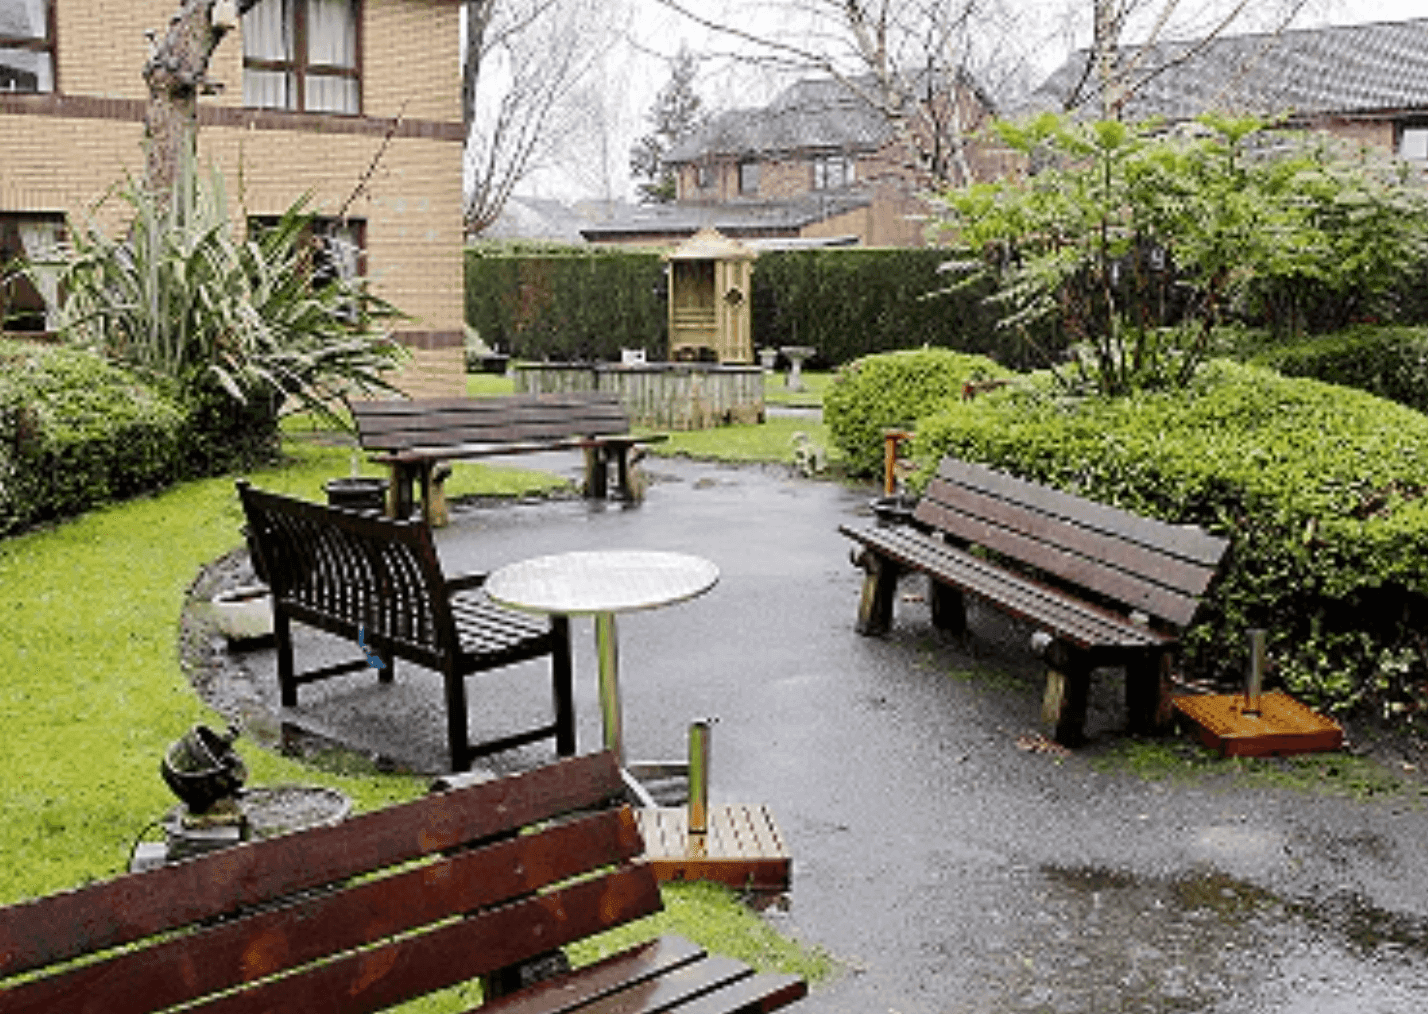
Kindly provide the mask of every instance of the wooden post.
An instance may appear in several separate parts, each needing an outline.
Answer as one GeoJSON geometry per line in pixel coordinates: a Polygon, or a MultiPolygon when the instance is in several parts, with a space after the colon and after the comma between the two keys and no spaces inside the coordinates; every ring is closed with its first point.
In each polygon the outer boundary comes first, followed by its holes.
{"type": "Polygon", "coordinates": [[[1091,668],[1084,657],[1078,652],[1053,644],[1048,653],[1047,680],[1042,712],[1043,724],[1052,731],[1054,740],[1066,746],[1077,746],[1084,740],[1084,728],[1088,702],[1091,668]]]}
{"type": "Polygon", "coordinates": [[[891,627],[893,605],[900,568],[892,561],[865,550],[857,562],[866,571],[855,629],[861,634],[871,636],[885,634],[891,627]]]}
{"type": "Polygon", "coordinates": [[[1128,662],[1125,668],[1125,694],[1128,732],[1138,735],[1153,734],[1168,725],[1172,711],[1172,701],[1170,677],[1171,656],[1169,652],[1156,652],[1152,650],[1142,653],[1128,662]]]}
{"type": "Polygon", "coordinates": [[[966,629],[966,619],[965,602],[961,589],[939,582],[929,576],[929,596],[932,622],[935,628],[951,634],[963,634],[966,629]]]}

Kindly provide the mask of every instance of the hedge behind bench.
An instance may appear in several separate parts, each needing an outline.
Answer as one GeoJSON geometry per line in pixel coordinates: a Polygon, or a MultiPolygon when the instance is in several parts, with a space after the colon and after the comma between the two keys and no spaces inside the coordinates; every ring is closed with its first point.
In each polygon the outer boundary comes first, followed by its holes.
{"type": "Polygon", "coordinates": [[[1245,630],[1259,625],[1269,630],[1271,677],[1312,702],[1342,711],[1361,703],[1412,720],[1428,699],[1428,585],[1428,416],[1368,394],[1311,380],[1285,378],[1266,369],[1221,361],[1209,365],[1189,391],[1150,393],[1119,399],[1060,400],[1041,376],[963,403],[945,401],[941,410],[919,420],[914,454],[923,468],[922,480],[946,453],[981,462],[1103,502],[1173,522],[1194,523],[1233,539],[1228,563],[1186,641],[1185,662],[1190,674],[1242,681],[1247,652],[1245,630]]]}

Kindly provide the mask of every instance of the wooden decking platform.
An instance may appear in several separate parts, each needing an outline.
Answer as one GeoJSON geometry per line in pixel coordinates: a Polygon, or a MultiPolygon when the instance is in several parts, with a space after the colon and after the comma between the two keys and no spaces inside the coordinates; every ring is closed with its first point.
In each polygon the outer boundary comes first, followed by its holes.
{"type": "Polygon", "coordinates": [[[688,814],[686,808],[644,808],[636,810],[640,829],[646,844],[646,855],[659,880],[707,880],[742,889],[776,892],[787,891],[790,882],[791,858],[771,811],[765,805],[735,804],[709,807],[707,833],[703,837],[688,834],[688,814]]]}
{"type": "Polygon", "coordinates": [[[1265,756],[1335,750],[1343,744],[1343,730],[1333,720],[1315,712],[1281,691],[1261,694],[1259,715],[1245,714],[1245,695],[1191,695],[1175,697],[1174,708],[1194,724],[1203,743],[1223,756],[1265,756]]]}

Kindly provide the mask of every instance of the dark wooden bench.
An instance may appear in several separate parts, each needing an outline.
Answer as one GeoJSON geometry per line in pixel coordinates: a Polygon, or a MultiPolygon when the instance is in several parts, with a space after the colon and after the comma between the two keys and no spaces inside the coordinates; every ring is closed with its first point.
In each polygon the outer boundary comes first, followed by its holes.
{"type": "Polygon", "coordinates": [[[930,578],[933,625],[955,633],[965,630],[964,591],[1036,627],[1033,643],[1047,658],[1049,669],[1044,717],[1061,743],[1073,744],[1082,738],[1091,671],[1101,666],[1125,666],[1128,727],[1135,732],[1149,731],[1168,715],[1168,669],[1181,630],[1190,622],[1229,545],[1197,527],[1170,524],[1132,514],[974,464],[947,457],[915,508],[910,526],[839,529],[864,547],[857,557],[866,574],[856,627],[863,634],[880,634],[889,630],[899,574],[922,571],[930,578]]]}
{"type": "Polygon", "coordinates": [[[666,439],[665,435],[634,436],[619,396],[613,392],[574,392],[461,399],[358,401],[350,403],[361,445],[376,462],[390,466],[392,478],[392,515],[405,519],[413,509],[414,487],[419,487],[425,519],[432,523],[433,469],[439,461],[565,449],[584,449],[586,457],[585,495],[596,498],[606,497],[613,463],[617,497],[633,499],[636,493],[630,482],[630,450],[638,444],[666,439]]]}
{"type": "Polygon", "coordinates": [[[481,590],[486,574],[474,573],[448,579],[441,570],[429,527],[419,522],[391,520],[263,492],[240,480],[237,485],[247,522],[247,536],[258,575],[271,589],[282,705],[296,707],[300,685],[368,668],[367,652],[359,659],[301,672],[295,671],[290,623],[295,620],[356,642],[362,638],[366,648],[383,663],[377,678],[391,683],[397,657],[440,672],[444,680],[450,759],[453,770],[468,771],[474,758],[554,737],[559,756],[573,755],[576,746],[568,618],[537,618],[495,605],[481,590]],[[547,655],[551,657],[554,719],[551,723],[479,744],[469,743],[466,680],[471,675],[547,655]]]}
{"type": "Polygon", "coordinates": [[[657,937],[585,967],[520,987],[532,968],[564,966],[557,949],[661,909],[660,894],[630,809],[606,805],[624,790],[613,756],[598,754],[560,762],[524,774],[455,788],[327,826],[235,846],[183,862],[0,908],[0,1008],[8,1013],[140,1014],[186,1003],[185,1011],[359,1014],[377,1010],[481,976],[486,987],[482,1011],[529,1014],[668,1011],[672,1014],[720,1014],[771,1010],[804,996],[807,985],[795,976],[755,972],[742,962],[711,954],[680,936],[657,937]]]}

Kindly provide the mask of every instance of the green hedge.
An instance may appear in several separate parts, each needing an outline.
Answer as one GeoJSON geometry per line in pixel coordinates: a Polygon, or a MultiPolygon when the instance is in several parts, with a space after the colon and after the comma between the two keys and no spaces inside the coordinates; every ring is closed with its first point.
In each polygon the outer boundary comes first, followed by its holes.
{"type": "Polygon", "coordinates": [[[1009,375],[996,362],[983,356],[966,355],[937,347],[863,357],[841,367],[823,398],[823,419],[835,444],[842,450],[848,471],[856,476],[880,473],[883,461],[883,430],[890,428],[910,429],[945,399],[960,396],[967,382],[1009,375]]]}
{"type": "Polygon", "coordinates": [[[1428,644],[1422,634],[1428,614],[1428,510],[1423,479],[1428,475],[1428,416],[1358,391],[1223,360],[1210,364],[1188,390],[1070,401],[1056,396],[1043,375],[965,402],[949,402],[920,420],[914,450],[924,482],[937,460],[947,453],[1169,522],[1198,524],[1233,540],[1228,561],[1185,642],[1184,663],[1190,672],[1230,680],[1243,679],[1248,627],[1268,629],[1272,677],[1312,703],[1341,711],[1362,704],[1410,718],[1428,703],[1428,644]]]}
{"type": "MultiPolygon", "coordinates": [[[[978,289],[934,296],[949,280],[937,270],[948,254],[933,249],[831,248],[811,250],[765,252],[754,264],[752,298],[753,330],[755,346],[808,345],[818,349],[817,365],[837,365],[869,353],[929,344],[989,355],[1011,365],[1032,363],[1034,350],[1019,337],[997,329],[978,289]]],[[[667,349],[666,289],[663,260],[657,251],[570,247],[563,250],[487,244],[466,250],[466,319],[487,343],[522,359],[618,359],[620,347],[644,347],[651,358],[663,359],[667,349]]],[[[1043,346],[1055,343],[1041,335],[1043,346]]]]}
{"type": "Polygon", "coordinates": [[[1287,376],[1308,377],[1365,391],[1428,412],[1428,327],[1362,327],[1271,347],[1255,354],[1249,361],[1273,369],[1287,376]]]}
{"type": "Polygon", "coordinates": [[[6,340],[0,342],[0,535],[57,516],[75,513],[98,503],[162,485],[183,473],[182,437],[187,418],[176,402],[91,353],[6,340]]]}

